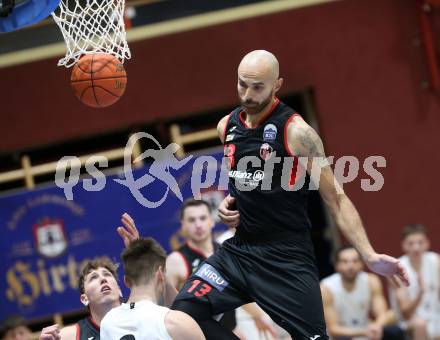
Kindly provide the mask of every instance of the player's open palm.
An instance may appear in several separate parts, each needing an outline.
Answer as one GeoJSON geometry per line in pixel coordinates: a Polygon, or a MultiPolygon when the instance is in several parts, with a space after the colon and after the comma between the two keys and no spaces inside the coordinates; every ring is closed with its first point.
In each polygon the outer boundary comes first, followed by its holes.
{"type": "Polygon", "coordinates": [[[376,254],[366,262],[366,263],[370,270],[378,274],[386,277],[390,279],[397,287],[401,286],[401,282],[406,286],[410,285],[409,284],[408,274],[404,268],[400,263],[398,259],[384,254],[376,254]]]}
{"type": "Polygon", "coordinates": [[[117,228],[117,231],[123,240],[125,247],[128,247],[131,242],[137,239],[139,239],[139,233],[134,221],[128,213],[124,213],[121,218],[121,221],[123,225],[117,228]]]}

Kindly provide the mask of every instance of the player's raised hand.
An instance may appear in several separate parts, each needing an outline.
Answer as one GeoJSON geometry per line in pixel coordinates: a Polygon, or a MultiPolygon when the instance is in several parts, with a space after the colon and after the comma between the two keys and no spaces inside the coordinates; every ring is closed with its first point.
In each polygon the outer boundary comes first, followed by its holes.
{"type": "Polygon", "coordinates": [[[401,286],[401,281],[405,286],[409,286],[409,280],[408,275],[404,267],[401,265],[399,260],[393,257],[383,254],[374,254],[371,258],[366,261],[366,263],[370,270],[378,274],[386,277],[390,279],[392,283],[399,287],[401,286]]]}
{"type": "Polygon", "coordinates": [[[233,206],[235,202],[235,198],[229,195],[224,198],[224,199],[220,204],[218,210],[218,215],[222,221],[224,223],[231,228],[236,227],[238,226],[240,218],[239,212],[237,210],[233,209],[233,206]]]}
{"type": "Polygon", "coordinates": [[[124,213],[121,218],[121,221],[123,225],[117,228],[117,231],[123,240],[125,247],[128,247],[131,242],[137,239],[139,239],[139,233],[134,222],[134,221],[128,213],[124,213]]]}
{"type": "Polygon", "coordinates": [[[39,337],[39,340],[60,340],[61,338],[60,333],[60,329],[58,324],[57,324],[47,327],[43,328],[39,337]]]}

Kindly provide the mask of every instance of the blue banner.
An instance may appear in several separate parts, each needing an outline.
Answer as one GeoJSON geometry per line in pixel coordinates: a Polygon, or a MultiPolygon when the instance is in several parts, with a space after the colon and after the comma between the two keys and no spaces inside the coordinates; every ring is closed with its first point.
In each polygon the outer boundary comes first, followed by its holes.
{"type": "MultiPolygon", "coordinates": [[[[77,284],[78,273],[83,262],[101,256],[107,256],[119,263],[120,253],[124,246],[122,241],[116,232],[116,227],[121,226],[120,217],[125,211],[132,216],[142,236],[150,236],[158,240],[167,251],[178,246],[181,241],[179,215],[182,202],[179,198],[200,197],[207,199],[215,207],[225,195],[224,186],[219,191],[219,181],[222,181],[220,168],[222,153],[216,153],[210,156],[194,157],[177,170],[171,166],[161,167],[176,180],[177,187],[172,188],[163,180],[165,177],[152,170],[152,164],[158,166],[157,161],[131,171],[134,180],[147,177],[143,188],[136,189],[140,195],[149,202],[164,202],[153,208],[142,205],[133,193],[133,185],[127,186],[127,173],[122,172],[115,175],[88,179],[89,184],[105,183],[100,191],[86,191],[85,179],[80,181],[72,188],[72,200],[66,200],[65,190],[56,186],[46,187],[0,197],[1,245],[2,251],[0,265],[1,272],[0,289],[2,302],[0,307],[1,319],[11,314],[20,314],[29,319],[41,318],[49,315],[82,309],[79,299],[77,284]]],[[[217,231],[225,230],[221,224],[213,230],[217,231]]],[[[122,278],[121,268],[118,276],[122,278]]],[[[128,294],[124,286],[124,294],[128,294]]],[[[120,279],[121,289],[123,284],[120,279]]]]}

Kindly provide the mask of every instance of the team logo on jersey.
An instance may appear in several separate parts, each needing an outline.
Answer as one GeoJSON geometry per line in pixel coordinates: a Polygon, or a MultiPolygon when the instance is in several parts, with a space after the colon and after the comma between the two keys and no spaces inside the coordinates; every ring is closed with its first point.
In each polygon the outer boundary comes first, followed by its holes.
{"type": "Polygon", "coordinates": [[[214,267],[206,263],[204,263],[197,271],[194,275],[199,277],[204,280],[211,285],[218,289],[219,291],[223,291],[229,284],[218,272],[214,267]]]}
{"type": "Polygon", "coordinates": [[[228,134],[226,137],[225,142],[228,142],[233,140],[235,136],[234,134],[228,134]]]}
{"type": "Polygon", "coordinates": [[[195,271],[199,265],[200,263],[200,259],[196,259],[192,262],[191,266],[192,264],[193,271],[195,271]]]}
{"type": "Polygon", "coordinates": [[[38,252],[47,257],[52,258],[60,255],[66,250],[67,246],[67,239],[65,234],[64,227],[62,221],[58,220],[54,220],[45,219],[41,223],[34,225],[33,229],[36,245],[38,252]]]}
{"type": "Polygon", "coordinates": [[[260,157],[264,160],[266,160],[270,158],[273,154],[273,149],[269,144],[265,143],[261,145],[260,150],[260,157]]]}
{"type": "Polygon", "coordinates": [[[273,124],[267,124],[264,128],[263,137],[264,141],[272,141],[276,139],[277,131],[277,129],[275,125],[273,124]]]}

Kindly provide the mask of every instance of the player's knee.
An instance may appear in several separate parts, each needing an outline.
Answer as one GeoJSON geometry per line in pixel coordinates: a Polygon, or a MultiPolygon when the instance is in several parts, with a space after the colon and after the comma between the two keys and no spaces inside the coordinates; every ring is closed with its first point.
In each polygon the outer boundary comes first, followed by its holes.
{"type": "Polygon", "coordinates": [[[212,318],[212,313],[211,308],[208,304],[203,304],[192,301],[178,300],[180,301],[175,301],[171,307],[171,309],[181,311],[189,315],[197,321],[201,321],[206,320],[212,318]]]}

